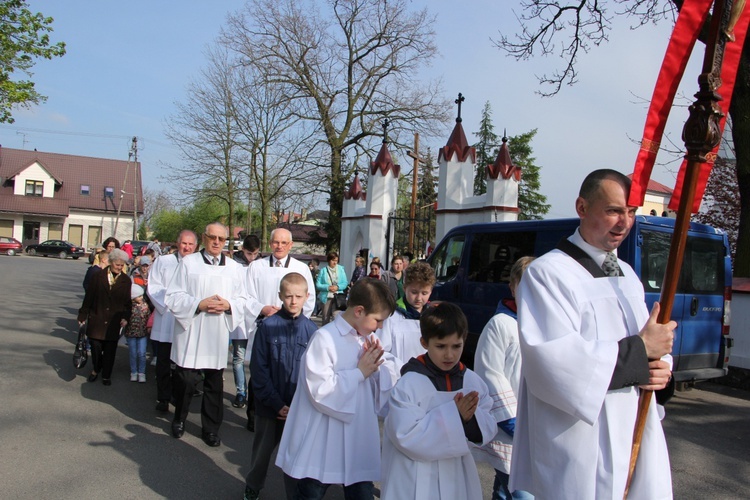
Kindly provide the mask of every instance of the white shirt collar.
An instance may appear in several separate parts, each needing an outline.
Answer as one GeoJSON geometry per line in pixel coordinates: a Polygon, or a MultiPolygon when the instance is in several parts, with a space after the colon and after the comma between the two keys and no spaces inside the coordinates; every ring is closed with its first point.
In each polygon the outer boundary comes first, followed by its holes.
{"type": "MultiPolygon", "coordinates": [[[[593,246],[586,242],[581,235],[578,227],[575,232],[568,238],[569,241],[583,250],[601,267],[608,252],[593,246]]],[[[611,252],[617,256],[617,248],[611,252]]]]}

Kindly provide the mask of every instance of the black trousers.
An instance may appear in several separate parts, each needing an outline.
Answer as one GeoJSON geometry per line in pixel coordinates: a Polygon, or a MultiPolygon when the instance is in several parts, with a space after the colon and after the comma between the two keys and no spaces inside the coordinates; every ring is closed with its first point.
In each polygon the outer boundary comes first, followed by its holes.
{"type": "Polygon", "coordinates": [[[89,339],[92,357],[93,369],[96,373],[101,373],[103,379],[111,379],[117,349],[118,341],[116,340],[111,341],[105,340],[89,339]]]}
{"type": "Polygon", "coordinates": [[[218,434],[219,428],[223,420],[223,370],[207,369],[190,369],[177,366],[175,371],[173,383],[175,402],[175,408],[174,421],[185,422],[196,386],[200,381],[203,374],[203,392],[201,410],[202,432],[218,434]]]}
{"type": "Polygon", "coordinates": [[[285,420],[281,420],[271,417],[260,416],[255,414],[255,432],[251,449],[251,462],[250,471],[246,477],[246,486],[258,493],[264,486],[273,451],[280,442],[285,424],[285,420]]]}
{"type": "Polygon", "coordinates": [[[157,341],[152,341],[155,348],[155,354],[157,358],[156,371],[157,395],[157,400],[162,401],[170,401],[172,398],[173,384],[172,380],[173,376],[171,368],[171,353],[172,343],[157,341]]]}

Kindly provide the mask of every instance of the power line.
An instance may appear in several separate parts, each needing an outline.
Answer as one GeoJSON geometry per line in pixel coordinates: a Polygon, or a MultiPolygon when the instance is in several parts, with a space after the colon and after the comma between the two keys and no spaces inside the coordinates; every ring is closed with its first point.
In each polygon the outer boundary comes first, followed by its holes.
{"type": "MultiPolygon", "coordinates": [[[[4,124],[0,124],[0,126],[14,129],[17,133],[30,132],[50,134],[74,136],[103,138],[116,139],[125,139],[129,141],[133,138],[133,135],[123,135],[105,134],[85,132],[78,132],[55,130],[24,127],[20,127],[4,124]]],[[[140,137],[138,139],[145,139],[146,142],[160,146],[170,148],[174,146],[151,139],[140,137]]]]}

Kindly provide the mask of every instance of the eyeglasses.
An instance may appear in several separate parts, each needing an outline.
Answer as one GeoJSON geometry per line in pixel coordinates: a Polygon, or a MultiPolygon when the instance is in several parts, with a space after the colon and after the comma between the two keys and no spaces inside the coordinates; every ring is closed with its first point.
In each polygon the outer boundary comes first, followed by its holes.
{"type": "Polygon", "coordinates": [[[204,236],[210,240],[214,241],[218,241],[222,243],[226,241],[227,239],[227,237],[220,236],[216,235],[212,235],[204,234],[204,236]]]}

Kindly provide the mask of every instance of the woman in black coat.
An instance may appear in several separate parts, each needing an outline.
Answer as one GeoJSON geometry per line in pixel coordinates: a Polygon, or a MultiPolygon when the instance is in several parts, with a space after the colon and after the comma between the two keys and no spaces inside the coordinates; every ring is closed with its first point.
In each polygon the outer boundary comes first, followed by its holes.
{"type": "Polygon", "coordinates": [[[91,279],[78,315],[79,325],[87,322],[87,335],[91,345],[93,369],[88,378],[89,383],[95,381],[101,372],[103,385],[111,385],[111,376],[115,358],[120,328],[127,326],[131,313],[131,280],[124,271],[125,264],[128,259],[127,253],[116,248],[109,253],[109,266],[94,275],[91,279]]]}

